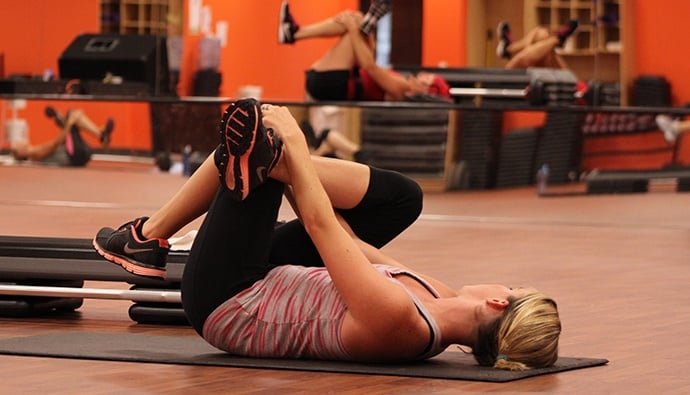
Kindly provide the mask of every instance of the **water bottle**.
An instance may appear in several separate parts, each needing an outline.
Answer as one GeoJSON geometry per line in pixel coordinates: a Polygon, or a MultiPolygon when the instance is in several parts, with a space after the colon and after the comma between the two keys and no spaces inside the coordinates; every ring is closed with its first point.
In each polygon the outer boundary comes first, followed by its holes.
{"type": "Polygon", "coordinates": [[[547,191],[548,180],[549,176],[549,168],[548,164],[543,164],[536,174],[537,194],[541,196],[545,195],[547,191]]]}
{"type": "Polygon", "coordinates": [[[192,151],[191,145],[188,144],[184,146],[182,153],[182,165],[183,169],[182,173],[183,175],[188,177],[191,175],[191,171],[190,158],[192,151]]]}

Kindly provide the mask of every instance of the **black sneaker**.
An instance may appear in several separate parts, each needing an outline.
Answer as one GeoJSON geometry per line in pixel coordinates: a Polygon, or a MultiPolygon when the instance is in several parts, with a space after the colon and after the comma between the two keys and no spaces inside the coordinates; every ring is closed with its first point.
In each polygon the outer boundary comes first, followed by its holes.
{"type": "Polygon", "coordinates": [[[97,252],[106,259],[121,266],[129,272],[139,275],[164,279],[166,275],[166,262],[169,249],[168,239],[144,239],[141,235],[141,227],[148,217],[141,217],[125,224],[116,229],[105,227],[99,230],[93,241],[93,245],[97,252]]]}
{"type": "Polygon", "coordinates": [[[50,118],[54,119],[58,127],[63,128],[64,128],[65,124],[65,119],[51,106],[46,106],[44,110],[45,114],[48,118],[50,118]]]}
{"type": "Polygon", "coordinates": [[[559,42],[558,47],[562,47],[567,39],[572,35],[579,26],[579,22],[576,20],[570,20],[567,24],[563,25],[555,34],[558,38],[559,42]]]}
{"type": "Polygon", "coordinates": [[[270,172],[278,162],[282,149],[282,143],[274,134],[272,129],[266,129],[262,123],[262,112],[259,104],[254,98],[240,99],[227,108],[222,118],[220,129],[221,142],[218,147],[214,156],[216,165],[219,170],[221,183],[227,187],[238,201],[244,200],[252,190],[259,186],[267,179],[270,172]]]}
{"type": "Polygon", "coordinates": [[[680,132],[679,127],[679,121],[667,115],[660,114],[656,116],[655,120],[660,130],[663,132],[665,140],[670,144],[674,144],[676,141],[680,132]]]}
{"type": "Polygon", "coordinates": [[[106,122],[106,123],[100,134],[100,141],[103,147],[108,147],[110,142],[110,136],[112,132],[114,127],[114,123],[113,119],[109,118],[106,122]]]}
{"type": "Polygon", "coordinates": [[[367,12],[364,16],[362,22],[360,26],[360,32],[365,35],[370,34],[375,28],[379,19],[390,11],[391,7],[391,0],[374,0],[371,4],[367,12]]]}
{"type": "Polygon", "coordinates": [[[294,35],[299,29],[299,25],[295,21],[289,11],[288,1],[284,0],[281,5],[280,12],[280,18],[278,34],[278,42],[281,44],[293,44],[295,41],[294,35]]]}
{"type": "Polygon", "coordinates": [[[511,56],[508,51],[508,47],[512,41],[510,34],[510,28],[508,22],[503,21],[498,24],[497,30],[497,34],[498,44],[496,50],[496,55],[502,58],[509,59],[511,56]]]}

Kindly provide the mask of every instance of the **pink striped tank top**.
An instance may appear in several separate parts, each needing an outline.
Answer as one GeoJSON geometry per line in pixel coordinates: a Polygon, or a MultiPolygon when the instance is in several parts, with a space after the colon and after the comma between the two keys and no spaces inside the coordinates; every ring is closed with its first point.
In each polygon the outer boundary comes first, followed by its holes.
{"type": "MultiPolygon", "coordinates": [[[[209,344],[233,354],[246,356],[261,357],[352,360],[343,346],[340,332],[347,308],[338,293],[326,269],[322,267],[310,268],[300,266],[287,265],[277,267],[269,272],[267,276],[222,304],[211,313],[204,324],[203,336],[209,344]]],[[[434,320],[417,298],[405,288],[431,329],[432,339],[428,348],[418,359],[425,359],[442,352],[440,331],[434,320]]],[[[394,276],[402,273],[410,275],[426,287],[436,297],[440,296],[427,282],[412,273],[387,265],[373,265],[381,274],[404,287],[394,276]]]]}

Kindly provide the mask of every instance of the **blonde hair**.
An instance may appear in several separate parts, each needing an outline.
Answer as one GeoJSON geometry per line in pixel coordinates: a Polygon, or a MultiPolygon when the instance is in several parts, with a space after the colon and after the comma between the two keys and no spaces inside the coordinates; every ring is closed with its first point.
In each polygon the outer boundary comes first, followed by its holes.
{"type": "Polygon", "coordinates": [[[509,305],[501,318],[479,328],[477,341],[473,350],[474,357],[481,365],[508,370],[524,370],[551,366],[558,358],[558,343],[561,331],[561,324],[557,309],[556,301],[540,293],[534,293],[521,298],[509,300],[509,305]]]}

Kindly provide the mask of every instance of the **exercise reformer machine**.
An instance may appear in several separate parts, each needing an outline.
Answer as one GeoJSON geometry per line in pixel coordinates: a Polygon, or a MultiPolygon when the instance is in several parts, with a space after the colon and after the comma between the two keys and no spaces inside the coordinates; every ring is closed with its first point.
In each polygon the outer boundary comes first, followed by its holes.
{"type": "Polygon", "coordinates": [[[94,250],[91,239],[47,237],[0,236],[0,316],[12,317],[41,315],[57,312],[69,312],[81,307],[84,299],[108,299],[133,301],[128,310],[129,318],[139,323],[184,325],[188,323],[181,306],[180,285],[184,265],[188,256],[187,252],[171,251],[168,258],[166,279],[153,279],[130,274],[118,266],[105,260],[94,250]],[[85,287],[85,281],[104,282],[122,282],[130,285],[130,289],[117,289],[85,287]]]}
{"type": "Polygon", "coordinates": [[[512,69],[490,68],[432,68],[396,67],[396,70],[413,73],[425,71],[439,75],[447,81],[450,86],[450,94],[455,102],[472,101],[478,105],[499,107],[508,104],[512,106],[546,106],[574,104],[583,94],[577,90],[578,80],[570,70],[543,68],[512,69]]]}
{"type": "MultiPolygon", "coordinates": [[[[516,82],[512,82],[513,87],[502,87],[500,81],[485,80],[472,82],[473,86],[451,86],[450,93],[452,97],[472,98],[476,103],[487,99],[522,100],[529,105],[534,106],[566,105],[575,103],[580,97],[577,90],[577,80],[573,73],[567,70],[536,68],[525,69],[526,80],[523,87],[515,87],[516,82]]],[[[463,85],[467,85],[466,79],[463,85]]]]}

